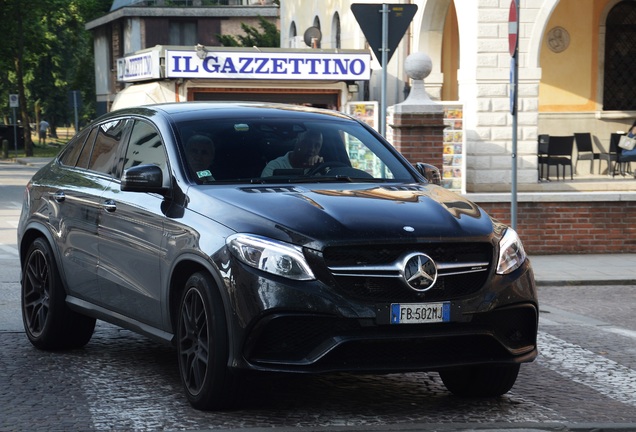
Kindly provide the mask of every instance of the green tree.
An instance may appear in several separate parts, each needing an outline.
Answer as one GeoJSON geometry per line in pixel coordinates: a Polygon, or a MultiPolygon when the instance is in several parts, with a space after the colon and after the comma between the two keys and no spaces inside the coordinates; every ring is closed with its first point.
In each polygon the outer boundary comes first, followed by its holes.
{"type": "MultiPolygon", "coordinates": [[[[25,153],[28,157],[33,154],[30,124],[38,121],[42,111],[54,130],[57,125],[71,121],[71,108],[68,102],[68,91],[80,90],[87,102],[84,106],[84,114],[89,117],[94,115],[94,88],[92,35],[84,29],[84,23],[109,11],[112,0],[0,0],[0,20],[3,24],[3,42],[0,46],[0,70],[8,72],[0,77],[0,97],[7,101],[9,93],[18,93],[20,103],[20,119],[24,127],[25,153]]],[[[0,111],[5,119],[9,116],[7,104],[0,104],[0,111]]]]}
{"type": "Polygon", "coordinates": [[[259,15],[259,26],[262,30],[262,32],[255,28],[244,23],[240,24],[245,35],[238,35],[235,37],[231,35],[217,35],[217,37],[222,46],[231,47],[259,47],[263,48],[268,47],[280,47],[280,32],[274,24],[259,15]]]}
{"type": "MultiPolygon", "coordinates": [[[[19,100],[19,120],[24,128],[25,153],[28,157],[33,154],[31,137],[29,111],[27,103],[27,92],[25,84],[25,77],[30,68],[31,53],[37,52],[37,46],[39,42],[39,33],[31,18],[32,14],[38,15],[43,2],[39,1],[28,2],[28,13],[23,8],[27,3],[19,0],[0,0],[0,20],[3,24],[3,30],[5,38],[0,46],[1,67],[8,72],[7,79],[3,82],[2,95],[5,101],[9,93],[17,93],[19,100]]],[[[7,118],[7,113],[3,116],[7,118]]]]}

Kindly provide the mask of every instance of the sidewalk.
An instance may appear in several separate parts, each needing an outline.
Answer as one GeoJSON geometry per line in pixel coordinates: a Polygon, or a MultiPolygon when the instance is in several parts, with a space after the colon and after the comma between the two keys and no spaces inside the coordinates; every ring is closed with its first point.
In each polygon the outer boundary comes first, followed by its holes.
{"type": "MultiPolygon", "coordinates": [[[[536,255],[530,257],[534,272],[537,285],[543,286],[578,285],[636,285],[636,254],[581,254],[579,255],[536,255]]],[[[51,158],[23,158],[17,160],[18,163],[39,168],[49,162],[51,158]]]]}
{"type": "Polygon", "coordinates": [[[636,254],[582,254],[578,255],[536,255],[530,257],[537,284],[542,286],[551,285],[557,286],[562,285],[636,285],[636,254]]]}

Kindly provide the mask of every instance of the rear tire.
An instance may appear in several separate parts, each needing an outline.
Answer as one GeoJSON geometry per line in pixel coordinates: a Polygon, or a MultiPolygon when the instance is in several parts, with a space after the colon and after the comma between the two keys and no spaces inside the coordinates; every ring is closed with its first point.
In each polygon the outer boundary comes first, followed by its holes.
{"type": "Polygon", "coordinates": [[[90,340],[94,331],[96,320],[73,311],[65,303],[66,293],[62,284],[51,247],[44,238],[36,238],[29,248],[22,271],[21,292],[22,315],[25,331],[30,342],[38,348],[48,350],[79,348],[87,344],[90,340]]]}
{"type": "Polygon", "coordinates": [[[465,397],[497,397],[506,393],[514,386],[521,365],[515,364],[513,365],[486,365],[468,366],[463,368],[444,370],[440,371],[439,374],[444,384],[449,391],[458,396],[465,397]]]}
{"type": "Polygon", "coordinates": [[[186,283],[181,298],[178,313],[177,333],[176,337],[180,377],[188,400],[194,408],[202,410],[221,410],[235,407],[240,391],[239,374],[228,367],[229,351],[229,334],[222,300],[210,276],[204,273],[198,272],[192,275],[186,283]]]}

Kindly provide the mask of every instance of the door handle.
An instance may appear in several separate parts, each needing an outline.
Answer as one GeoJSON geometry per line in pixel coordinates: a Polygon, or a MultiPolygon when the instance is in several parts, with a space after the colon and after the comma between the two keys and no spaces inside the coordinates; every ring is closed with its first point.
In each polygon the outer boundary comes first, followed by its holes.
{"type": "Polygon", "coordinates": [[[114,200],[110,199],[109,199],[105,201],[104,202],[102,206],[108,212],[112,212],[116,211],[116,204],[114,200]]]}

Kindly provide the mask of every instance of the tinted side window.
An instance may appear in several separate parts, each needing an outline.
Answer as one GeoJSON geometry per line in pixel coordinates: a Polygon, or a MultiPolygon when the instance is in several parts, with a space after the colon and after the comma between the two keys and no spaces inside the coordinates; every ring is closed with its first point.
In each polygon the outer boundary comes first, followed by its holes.
{"type": "Polygon", "coordinates": [[[116,166],[119,159],[119,145],[126,129],[127,119],[120,119],[101,124],[98,128],[99,130],[92,151],[88,168],[91,170],[111,175],[115,173],[116,166]]]}
{"type": "Polygon", "coordinates": [[[98,128],[95,127],[91,130],[87,140],[81,151],[81,153],[77,162],[76,165],[79,168],[87,168],[90,158],[91,153],[93,146],[94,141],[97,134],[98,128]]]}
{"type": "Polygon", "coordinates": [[[60,157],[60,163],[64,165],[73,167],[76,163],[79,155],[89,134],[90,129],[84,129],[71,140],[67,145],[60,157]]]}
{"type": "Polygon", "coordinates": [[[144,121],[138,120],[134,123],[124,161],[124,170],[131,167],[143,164],[153,164],[158,166],[162,169],[164,182],[164,186],[168,187],[170,180],[164,146],[158,131],[153,125],[144,121]]]}

